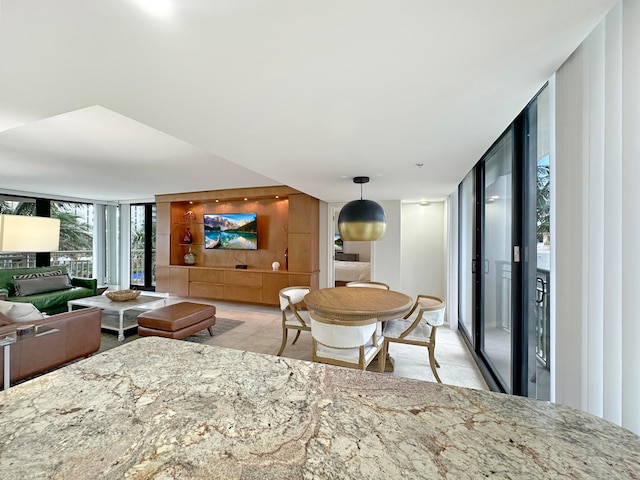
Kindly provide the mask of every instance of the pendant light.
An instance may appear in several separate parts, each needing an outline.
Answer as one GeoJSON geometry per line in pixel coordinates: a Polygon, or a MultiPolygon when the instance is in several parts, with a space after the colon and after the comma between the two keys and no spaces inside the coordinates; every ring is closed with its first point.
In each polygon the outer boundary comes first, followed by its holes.
{"type": "Polygon", "coordinates": [[[361,176],[353,178],[353,182],[361,185],[361,199],[352,201],[348,203],[340,210],[338,221],[338,230],[343,241],[375,241],[380,239],[384,236],[386,229],[386,217],[383,209],[377,202],[362,199],[362,184],[369,182],[369,177],[361,176]]]}

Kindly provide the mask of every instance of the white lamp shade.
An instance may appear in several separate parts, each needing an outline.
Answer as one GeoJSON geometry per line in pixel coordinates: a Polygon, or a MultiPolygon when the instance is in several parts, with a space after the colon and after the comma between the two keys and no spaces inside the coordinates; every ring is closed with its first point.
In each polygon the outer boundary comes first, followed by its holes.
{"type": "Polygon", "coordinates": [[[55,218],[15,215],[0,215],[0,252],[45,252],[58,251],[59,247],[60,225],[60,220],[55,218]]]}

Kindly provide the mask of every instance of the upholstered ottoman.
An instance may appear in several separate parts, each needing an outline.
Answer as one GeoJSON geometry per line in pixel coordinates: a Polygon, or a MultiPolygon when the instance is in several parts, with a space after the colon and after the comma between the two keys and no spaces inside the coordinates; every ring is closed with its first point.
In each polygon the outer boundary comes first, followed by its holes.
{"type": "Polygon", "coordinates": [[[141,336],[158,336],[177,339],[183,339],[206,328],[213,337],[213,332],[212,327],[216,321],[215,315],[216,311],[215,306],[208,305],[190,302],[182,302],[170,305],[142,313],[137,317],[138,327],[138,334],[141,336]]]}

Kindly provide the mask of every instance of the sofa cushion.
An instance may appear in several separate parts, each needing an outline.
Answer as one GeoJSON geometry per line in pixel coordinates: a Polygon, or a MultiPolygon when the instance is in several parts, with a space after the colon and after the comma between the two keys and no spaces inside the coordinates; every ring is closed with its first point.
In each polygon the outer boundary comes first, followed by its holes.
{"type": "Polygon", "coordinates": [[[52,272],[47,272],[41,276],[29,278],[18,278],[22,276],[14,276],[14,282],[16,294],[18,296],[27,296],[36,294],[68,289],[72,288],[71,282],[69,276],[61,272],[56,275],[47,275],[52,272]]]}
{"type": "Polygon", "coordinates": [[[50,315],[57,313],[63,312],[68,310],[67,302],[74,299],[87,297],[94,294],[92,289],[78,287],[74,287],[70,289],[32,295],[27,297],[16,296],[14,297],[9,297],[9,301],[24,303],[31,303],[42,312],[45,312],[50,315]]]}
{"type": "Polygon", "coordinates": [[[12,322],[26,322],[38,320],[41,320],[43,317],[42,313],[33,305],[29,303],[21,303],[5,301],[0,301],[0,313],[7,317],[12,322]]]}
{"type": "Polygon", "coordinates": [[[15,291],[15,286],[13,277],[17,275],[29,275],[35,273],[49,272],[56,271],[60,271],[64,274],[68,273],[66,265],[59,265],[58,266],[21,268],[9,269],[0,269],[0,289],[8,289],[8,297],[12,297],[16,296],[15,291]]]}

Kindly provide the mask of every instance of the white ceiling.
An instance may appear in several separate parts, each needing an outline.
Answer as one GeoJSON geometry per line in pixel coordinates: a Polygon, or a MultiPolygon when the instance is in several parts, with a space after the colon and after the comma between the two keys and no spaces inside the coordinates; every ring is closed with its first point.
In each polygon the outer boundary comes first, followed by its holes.
{"type": "Polygon", "coordinates": [[[445,198],[517,114],[608,11],[615,0],[540,0],[533,2],[506,0],[215,0],[0,0],[0,190],[115,202],[149,200],[156,194],[252,186],[286,184],[328,202],[344,202],[358,196],[361,189],[350,179],[361,174],[372,178],[364,188],[365,199],[410,201],[445,198]],[[143,7],[148,3],[167,8],[153,13],[143,7]]]}

